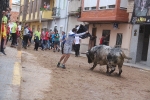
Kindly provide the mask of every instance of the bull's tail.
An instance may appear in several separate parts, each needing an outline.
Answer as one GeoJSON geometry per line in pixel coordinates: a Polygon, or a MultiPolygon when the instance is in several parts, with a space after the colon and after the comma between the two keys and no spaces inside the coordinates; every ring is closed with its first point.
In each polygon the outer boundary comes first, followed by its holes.
{"type": "Polygon", "coordinates": [[[123,52],[121,54],[123,58],[130,60],[132,60],[132,58],[131,57],[127,57],[123,52]]]}

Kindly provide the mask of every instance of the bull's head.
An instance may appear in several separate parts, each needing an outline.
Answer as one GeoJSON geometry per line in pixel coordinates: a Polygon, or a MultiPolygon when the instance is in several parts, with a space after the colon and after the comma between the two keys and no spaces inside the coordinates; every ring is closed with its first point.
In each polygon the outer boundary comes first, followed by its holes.
{"type": "Polygon", "coordinates": [[[89,49],[86,53],[86,55],[88,59],[88,63],[92,63],[93,62],[91,58],[92,54],[91,56],[91,51],[89,49]]]}
{"type": "MultiPolygon", "coordinates": [[[[87,27],[81,24],[77,32],[78,33],[82,33],[87,31],[89,29],[87,27]]],[[[85,34],[79,37],[82,39],[84,39],[90,37],[91,38],[92,37],[90,33],[86,33],[88,34],[85,34]]]]}

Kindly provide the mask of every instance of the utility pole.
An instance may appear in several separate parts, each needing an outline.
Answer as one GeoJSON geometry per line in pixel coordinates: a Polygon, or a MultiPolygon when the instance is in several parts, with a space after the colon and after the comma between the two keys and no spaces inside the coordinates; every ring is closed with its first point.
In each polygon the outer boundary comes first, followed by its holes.
{"type": "MultiPolygon", "coordinates": [[[[26,16],[28,8],[28,4],[29,0],[24,0],[23,10],[22,13],[23,13],[22,16],[22,23],[21,27],[22,25],[20,35],[19,44],[17,49],[21,51],[22,45],[23,36],[24,28],[26,21],[26,16]]],[[[20,6],[21,4],[21,0],[20,1],[20,6]]]]}

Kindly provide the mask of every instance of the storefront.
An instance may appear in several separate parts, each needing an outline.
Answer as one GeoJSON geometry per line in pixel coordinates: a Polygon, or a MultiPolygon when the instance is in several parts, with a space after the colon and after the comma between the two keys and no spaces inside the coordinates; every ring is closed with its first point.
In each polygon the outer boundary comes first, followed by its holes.
{"type": "Polygon", "coordinates": [[[150,4],[149,6],[150,1],[148,0],[135,0],[134,8],[133,11],[131,21],[132,25],[133,23],[132,33],[130,49],[130,55],[132,58],[131,64],[132,63],[141,63],[145,65],[150,66],[150,13],[149,15],[150,9],[149,10],[150,4]]]}

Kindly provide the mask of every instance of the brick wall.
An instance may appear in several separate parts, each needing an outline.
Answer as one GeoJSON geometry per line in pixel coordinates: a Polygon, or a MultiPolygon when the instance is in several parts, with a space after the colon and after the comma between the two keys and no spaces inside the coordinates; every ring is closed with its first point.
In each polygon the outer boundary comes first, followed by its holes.
{"type": "Polygon", "coordinates": [[[17,17],[19,17],[19,12],[13,12],[12,10],[11,15],[11,21],[13,22],[17,21],[17,17]]]}

